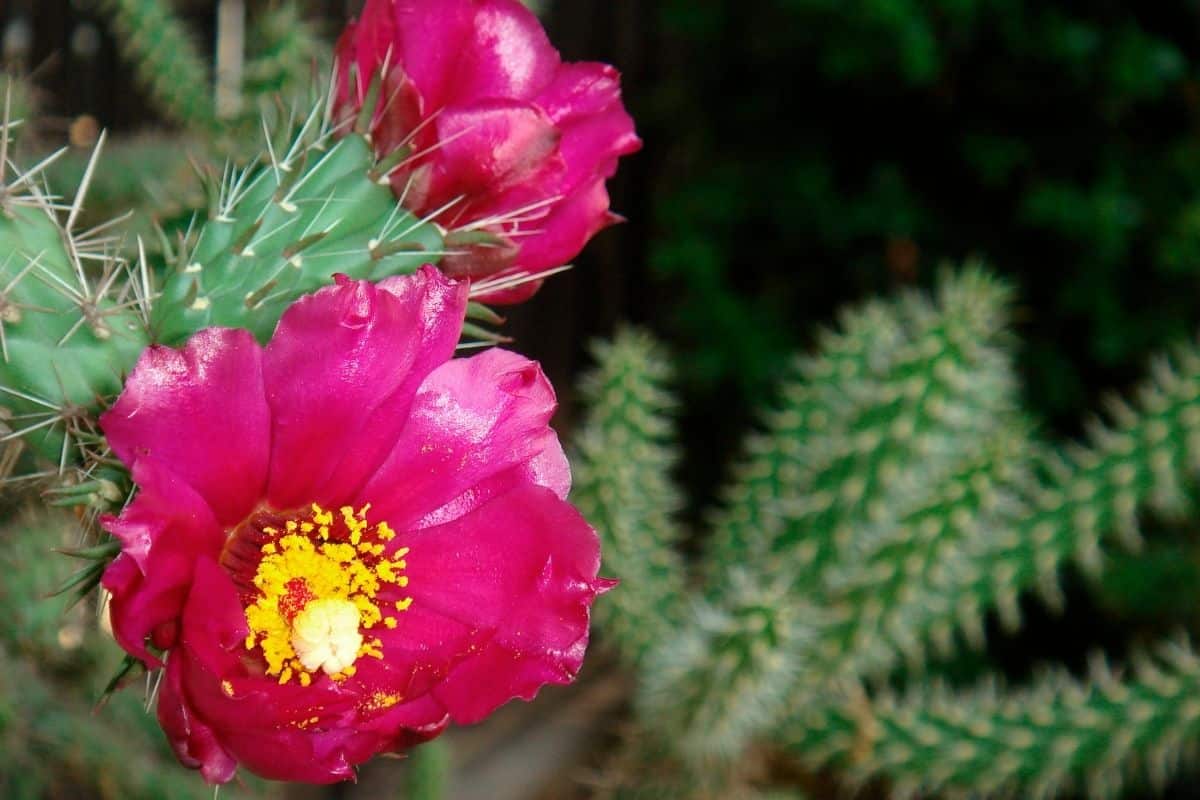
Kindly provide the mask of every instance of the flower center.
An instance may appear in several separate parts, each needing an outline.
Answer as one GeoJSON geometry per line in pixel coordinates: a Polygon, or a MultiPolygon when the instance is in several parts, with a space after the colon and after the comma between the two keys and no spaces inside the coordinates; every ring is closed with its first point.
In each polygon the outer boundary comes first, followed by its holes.
{"type": "Polygon", "coordinates": [[[396,590],[407,586],[405,547],[385,557],[386,544],[396,536],[385,521],[371,526],[365,518],[369,505],[356,511],[347,505],[334,513],[314,503],[306,510],[285,514],[260,511],[250,517],[234,534],[221,559],[242,587],[249,634],[244,642],[247,650],[259,649],[266,664],[266,672],[284,685],[294,678],[307,687],[319,671],[338,681],[355,673],[355,661],[362,656],[382,658],[381,642],[367,633],[379,624],[392,628],[398,624],[391,611],[404,611],[412,604],[411,596],[395,600],[396,590]]]}

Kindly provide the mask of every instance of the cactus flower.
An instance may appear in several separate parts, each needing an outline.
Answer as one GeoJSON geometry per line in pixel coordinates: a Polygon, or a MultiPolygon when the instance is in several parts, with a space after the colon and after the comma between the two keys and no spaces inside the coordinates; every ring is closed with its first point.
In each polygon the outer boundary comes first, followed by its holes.
{"type": "MultiPolygon", "coordinates": [[[[618,72],[601,63],[563,63],[534,15],[517,0],[367,0],[360,19],[349,25],[338,42],[335,105],[340,120],[357,119],[365,102],[375,102],[368,125],[373,143],[390,168],[389,179],[402,204],[419,215],[431,217],[451,233],[447,244],[460,248],[441,262],[450,275],[477,278],[495,276],[488,284],[503,287],[505,276],[534,276],[572,260],[595,233],[620,218],[610,212],[605,181],[615,173],[618,157],[637,151],[641,143],[621,101],[618,72]],[[377,81],[378,94],[372,99],[371,84],[377,81]]],[[[536,279],[485,295],[490,302],[519,302],[537,290],[536,279]]]]}
{"type": "Polygon", "coordinates": [[[154,345],[143,354],[116,403],[100,420],[113,451],[129,467],[140,490],[132,505],[102,522],[123,547],[105,574],[114,636],[124,648],[150,666],[166,666],[157,701],[157,716],[180,760],[213,784],[231,780],[238,764],[271,779],[325,783],[354,777],[354,766],[382,751],[398,750],[437,735],[450,722],[475,723],[512,697],[531,698],[544,683],[569,683],[582,665],[592,600],[609,585],[597,576],[600,548],[594,531],[565,500],[571,477],[559,440],[548,425],[556,397],[537,364],[501,349],[453,360],[466,306],[467,286],[425,266],[419,273],[374,284],[344,279],[291,305],[265,348],[244,330],[205,328],[179,349],[154,345]]]}

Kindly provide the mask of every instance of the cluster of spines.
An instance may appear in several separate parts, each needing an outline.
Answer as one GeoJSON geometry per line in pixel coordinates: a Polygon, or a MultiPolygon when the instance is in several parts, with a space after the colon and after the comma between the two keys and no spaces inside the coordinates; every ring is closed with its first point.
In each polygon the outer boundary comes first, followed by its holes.
{"type": "Polygon", "coordinates": [[[681,621],[684,612],[685,580],[682,560],[676,548],[678,536],[674,515],[682,501],[671,479],[677,460],[673,419],[675,402],[666,387],[672,373],[662,353],[645,333],[625,329],[611,342],[594,347],[597,366],[583,381],[582,390],[590,409],[575,443],[572,500],[601,533],[605,574],[621,580],[621,591],[610,593],[611,602],[597,603],[594,612],[605,634],[630,663],[640,663],[646,652],[681,621]]]}
{"type": "Polygon", "coordinates": [[[23,173],[8,158],[10,120],[7,107],[0,121],[0,254],[0,383],[8,430],[0,441],[21,441],[58,464],[58,474],[65,474],[91,446],[103,450],[94,422],[97,403],[118,393],[124,373],[146,344],[147,283],[133,278],[129,265],[117,253],[120,241],[112,232],[112,222],[80,231],[79,217],[104,139],[100,139],[72,203],[60,203],[43,185],[41,175],[63,151],[53,154],[23,173]]]}
{"type": "Polygon", "coordinates": [[[416,218],[399,206],[386,184],[370,178],[377,165],[368,141],[355,133],[336,139],[325,107],[317,105],[281,140],[265,128],[267,158],[243,168],[229,166],[213,189],[209,220],[172,253],[170,269],[162,289],[163,299],[153,320],[157,339],[174,345],[192,331],[213,325],[247,328],[265,341],[283,309],[298,297],[328,284],[334,272],[360,279],[375,279],[416,270],[423,263],[436,262],[443,255],[441,231],[429,221],[416,218]]]}
{"type": "Polygon", "coordinates": [[[1135,656],[1130,676],[1121,677],[1100,656],[1093,659],[1090,677],[1083,681],[1059,671],[1042,674],[1026,688],[1010,689],[991,682],[963,691],[934,682],[899,693],[885,691],[871,698],[860,690],[849,691],[836,703],[815,704],[795,716],[781,731],[779,742],[809,764],[837,765],[852,784],[884,778],[896,799],[928,796],[1052,798],[1076,789],[1096,798],[1116,797],[1130,781],[1147,779],[1160,789],[1183,763],[1195,764],[1200,738],[1200,658],[1186,642],[1171,642],[1152,655],[1135,656]]]}
{"type": "MultiPolygon", "coordinates": [[[[1139,512],[1175,518],[1187,512],[1200,455],[1200,348],[1186,345],[1157,363],[1132,405],[1113,400],[1108,424],[1092,423],[1085,443],[1054,449],[1036,441],[1033,425],[1018,412],[1004,325],[1008,292],[974,269],[944,279],[936,305],[909,298],[893,304],[874,303],[846,317],[843,333],[825,335],[826,353],[799,363],[763,433],[754,437],[725,508],[713,517],[720,529],[703,570],[708,582],[685,617],[671,616],[676,631],[636,657],[642,678],[638,707],[642,725],[664,734],[691,769],[705,770],[743,754],[753,740],[784,734],[790,751],[812,766],[835,764],[852,780],[882,780],[898,794],[1052,796],[1073,786],[1106,796],[1145,764],[1153,780],[1162,781],[1200,741],[1200,705],[1185,701],[1196,693],[1199,663],[1186,646],[1168,645],[1158,661],[1136,657],[1132,678],[1120,679],[1104,668],[1087,684],[1059,675],[1040,678],[1028,689],[963,692],[928,688],[920,672],[930,646],[949,656],[962,640],[982,646],[985,615],[994,611],[1009,629],[1020,625],[1019,597],[1034,588],[1052,605],[1060,604],[1059,572],[1073,558],[1087,574],[1098,575],[1107,538],[1136,549],[1139,512]],[[907,414],[926,442],[893,455],[901,474],[893,483],[872,479],[907,414]],[[861,688],[861,680],[884,686],[906,659],[913,688],[904,694],[861,688]],[[840,536],[829,520],[846,522],[840,536]],[[888,387],[910,385],[911,396],[888,387]]],[[[639,601],[623,605],[617,619],[597,618],[606,630],[634,629],[655,619],[659,608],[639,601]]],[[[627,433],[595,441],[580,463],[585,471],[625,456],[627,433]]],[[[587,475],[587,496],[620,497],[605,471],[587,475]]],[[[646,507],[622,503],[621,530],[645,530],[646,507]]],[[[629,401],[607,393],[593,401],[614,409],[629,401]]],[[[586,509],[604,532],[606,508],[586,509]]],[[[633,390],[614,381],[613,392],[633,390]]]]}

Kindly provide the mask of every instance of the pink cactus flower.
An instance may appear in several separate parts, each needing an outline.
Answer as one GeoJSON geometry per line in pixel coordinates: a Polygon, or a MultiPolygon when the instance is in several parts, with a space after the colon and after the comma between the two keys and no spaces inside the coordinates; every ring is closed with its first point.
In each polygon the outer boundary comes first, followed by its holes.
{"type": "Polygon", "coordinates": [[[264,348],[243,330],[207,328],[178,350],[154,345],[143,354],[116,403],[100,421],[112,449],[131,470],[140,492],[125,512],[102,523],[123,545],[105,575],[114,634],[121,646],[150,666],[166,665],[157,703],[158,718],[180,760],[213,784],[231,780],[238,765],[271,779],[326,783],[354,777],[354,767],[379,752],[402,749],[439,734],[449,722],[474,723],[514,696],[530,700],[544,683],[569,683],[580,668],[587,642],[590,604],[610,583],[597,577],[599,550],[597,535],[566,501],[570,471],[550,421],[556,397],[537,364],[501,349],[453,360],[465,312],[468,287],[429,268],[374,285],[345,279],[293,304],[264,348]]]}
{"type": "Polygon", "coordinates": [[[496,303],[522,302],[537,289],[538,280],[517,281],[565,264],[577,255],[592,235],[620,218],[610,212],[605,181],[614,174],[619,157],[639,150],[641,143],[621,101],[618,72],[604,63],[563,63],[534,15],[517,0],[367,0],[361,19],[348,25],[336,47],[335,108],[345,124],[358,116],[377,75],[380,88],[370,125],[373,144],[383,158],[391,157],[390,181],[402,204],[418,215],[431,217],[448,230],[467,234],[450,238],[463,254],[446,256],[441,267],[451,275],[477,279],[490,276],[487,286],[499,287],[481,299],[496,303]],[[479,231],[492,234],[485,249],[470,244],[479,231]]]}

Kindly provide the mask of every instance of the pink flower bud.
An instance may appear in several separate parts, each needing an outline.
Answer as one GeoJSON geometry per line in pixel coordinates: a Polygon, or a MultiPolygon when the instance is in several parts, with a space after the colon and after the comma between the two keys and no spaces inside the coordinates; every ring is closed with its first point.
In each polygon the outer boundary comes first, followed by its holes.
{"type": "Polygon", "coordinates": [[[457,256],[457,274],[531,276],[527,283],[479,299],[492,302],[520,302],[537,290],[537,275],[572,260],[595,233],[620,218],[610,212],[605,181],[615,173],[619,156],[635,152],[642,145],[621,101],[618,72],[607,64],[562,62],[534,15],[516,0],[367,0],[361,19],[349,25],[336,46],[335,109],[347,127],[360,117],[366,98],[374,96],[368,128],[377,151],[390,167],[389,179],[400,201],[418,215],[431,217],[449,231],[490,231],[516,243],[501,261],[492,250],[485,265],[466,269],[461,263],[472,251],[457,256]]]}

